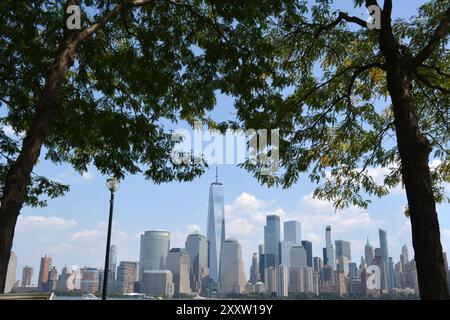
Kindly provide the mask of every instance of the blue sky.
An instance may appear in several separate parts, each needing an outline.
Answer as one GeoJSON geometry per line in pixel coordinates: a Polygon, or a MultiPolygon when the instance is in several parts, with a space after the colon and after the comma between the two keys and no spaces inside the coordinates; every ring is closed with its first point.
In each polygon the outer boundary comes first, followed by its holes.
{"type": "MultiPolygon", "coordinates": [[[[412,250],[409,221],[403,214],[406,198],[402,189],[396,189],[387,197],[374,200],[367,210],[351,208],[335,213],[330,204],[311,197],[315,186],[304,176],[299,183],[288,190],[261,187],[247,172],[232,165],[219,165],[219,179],[224,185],[226,209],[227,237],[235,237],[241,242],[246,272],[248,276],[252,252],[256,252],[259,244],[263,242],[263,227],[266,214],[280,214],[282,221],[296,219],[302,223],[303,239],[313,241],[313,254],[321,257],[326,225],[331,224],[333,240],[344,239],[352,242],[352,260],[359,262],[367,236],[374,246],[378,246],[378,228],[384,228],[388,234],[390,255],[398,262],[402,244],[406,242],[412,255],[412,250]]],[[[93,168],[81,176],[73,171],[69,166],[58,166],[42,160],[35,169],[38,173],[71,185],[71,191],[65,197],[50,201],[46,208],[24,208],[18,222],[13,248],[18,258],[17,278],[20,278],[23,266],[29,265],[35,268],[33,283],[37,281],[40,256],[50,254],[59,271],[65,264],[102,267],[104,256],[109,195],[105,183],[106,178],[93,168]]],[[[209,184],[214,180],[214,166],[206,174],[190,183],[174,183],[155,185],[140,176],[128,176],[121,184],[116,196],[113,235],[112,243],[118,246],[118,260],[139,260],[139,234],[146,230],[161,229],[171,231],[171,247],[183,246],[188,233],[197,230],[206,235],[207,204],[209,184]]],[[[438,206],[444,250],[450,253],[450,211],[448,206],[438,206]]],[[[232,98],[218,96],[216,109],[212,114],[217,121],[233,118],[232,98]]],[[[395,13],[405,17],[410,16],[422,1],[395,1],[395,13]]],[[[365,12],[354,12],[352,5],[344,9],[355,15],[363,15],[365,12]]],[[[378,178],[382,176],[383,169],[373,169],[373,175],[378,178]]]]}

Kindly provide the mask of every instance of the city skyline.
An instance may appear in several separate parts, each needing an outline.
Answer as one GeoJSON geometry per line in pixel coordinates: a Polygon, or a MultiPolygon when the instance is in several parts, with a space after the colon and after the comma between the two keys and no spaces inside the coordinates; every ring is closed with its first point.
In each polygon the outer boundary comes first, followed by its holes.
{"type": "MultiPolygon", "coordinates": [[[[389,195],[380,199],[374,197],[367,210],[351,207],[336,215],[332,206],[326,202],[312,199],[315,186],[304,174],[290,190],[261,187],[251,173],[232,165],[220,165],[221,181],[226,185],[225,210],[227,217],[227,236],[238,238],[242,247],[245,270],[250,270],[252,252],[256,251],[260,240],[252,238],[251,234],[260,234],[265,222],[264,215],[282,211],[284,215],[302,222],[304,229],[304,239],[312,241],[314,256],[320,256],[325,243],[314,241],[320,238],[323,242],[322,225],[333,224],[334,240],[344,239],[352,242],[352,254],[356,257],[364,255],[365,238],[370,238],[374,247],[378,246],[378,228],[384,228],[390,236],[390,242],[397,244],[391,248],[390,256],[400,256],[402,243],[407,243],[413,257],[410,222],[403,214],[407,202],[404,189],[400,187],[391,190],[389,195]]],[[[18,253],[18,270],[28,264],[37,272],[41,255],[50,254],[59,268],[76,260],[82,265],[102,266],[104,257],[104,246],[106,235],[107,210],[109,195],[105,187],[106,177],[91,166],[82,174],[76,173],[68,164],[56,165],[44,159],[40,159],[35,168],[35,173],[72,186],[70,191],[65,197],[49,200],[46,208],[24,207],[19,217],[12,250],[18,253]]],[[[174,246],[182,247],[188,232],[197,230],[206,235],[206,215],[208,203],[206,191],[214,179],[214,165],[209,172],[189,183],[174,182],[158,185],[150,182],[140,175],[126,177],[116,195],[114,219],[113,242],[118,245],[118,260],[139,260],[139,236],[144,230],[155,229],[172,230],[174,246]]],[[[218,123],[234,117],[233,97],[218,93],[215,109],[208,114],[218,123]]],[[[442,204],[437,206],[443,249],[450,252],[450,206],[442,204]]],[[[423,0],[414,0],[407,4],[398,3],[400,9],[393,12],[396,18],[411,17],[423,0]]],[[[376,167],[368,171],[375,181],[381,182],[389,169],[376,167]]],[[[9,127],[5,127],[5,133],[12,137],[17,134],[9,127]]],[[[430,157],[430,167],[436,167],[439,161],[430,157]]],[[[353,10],[353,4],[342,4],[349,12],[353,10]]],[[[188,128],[188,124],[180,120],[179,127],[188,128]]],[[[172,124],[166,123],[167,130],[177,128],[172,124]]],[[[449,184],[444,184],[448,194],[450,189],[449,184]]],[[[383,107],[386,101],[380,101],[379,107],[383,107]]]]}
{"type": "MultiPolygon", "coordinates": [[[[171,254],[179,254],[191,255],[189,248],[189,239],[192,237],[202,237],[205,239],[207,238],[197,232],[194,232],[188,235],[185,244],[186,248],[178,248],[170,246],[170,232],[158,230],[150,230],[141,235],[141,256],[140,261],[135,262],[131,261],[119,261],[120,265],[121,266],[109,269],[115,274],[120,274],[120,269],[122,265],[139,263],[134,267],[143,272],[151,272],[149,271],[162,272],[171,271],[175,277],[173,266],[174,260],[170,263],[165,261],[169,261],[171,254]],[[142,253],[145,252],[155,251],[153,250],[149,250],[149,246],[143,246],[142,240],[146,238],[156,238],[156,246],[154,242],[150,247],[154,249],[158,245],[165,248],[158,248],[157,258],[154,262],[159,261],[159,265],[143,267],[146,265],[145,258],[143,262],[142,253]],[[162,240],[162,237],[167,239],[162,240]]],[[[53,263],[53,258],[46,254],[39,260],[41,260],[38,277],[38,285],[34,286],[32,281],[33,275],[33,268],[27,265],[22,269],[22,273],[19,273],[17,269],[17,257],[14,251],[12,254],[13,259],[11,267],[14,268],[12,275],[20,285],[20,287],[35,287],[40,290],[48,290],[50,279],[54,281],[53,287],[55,288],[59,273],[63,274],[67,268],[66,264],[61,270],[57,269],[53,263]],[[22,282],[27,278],[27,282],[24,286],[22,282]],[[31,268],[31,275],[28,274],[31,268]],[[54,274],[54,278],[52,279],[52,274],[54,274]]],[[[311,241],[304,240],[299,244],[292,245],[290,249],[290,262],[287,264],[282,261],[280,256],[280,263],[275,266],[267,267],[275,272],[279,272],[278,267],[281,266],[287,267],[289,271],[290,266],[310,267],[313,270],[317,270],[316,265],[310,266],[307,261],[307,248],[303,246],[311,241]]],[[[385,283],[383,286],[389,287],[390,291],[396,284],[387,276],[388,273],[394,274],[394,263],[396,268],[400,268],[400,270],[405,270],[405,266],[415,259],[409,257],[407,244],[406,243],[401,246],[401,253],[397,260],[395,257],[388,256],[388,261],[393,265],[391,266],[387,265],[386,273],[386,279],[381,278],[385,283]]],[[[390,245],[387,240],[387,235],[385,231],[379,228],[380,246],[375,248],[370,244],[368,239],[365,248],[365,255],[361,257],[361,263],[365,262],[368,267],[372,263],[367,263],[368,252],[372,253],[372,259],[382,259],[382,264],[384,266],[385,254],[390,245]]],[[[345,257],[347,264],[360,269],[362,265],[359,265],[354,261],[349,258],[351,245],[351,241],[336,240],[335,254],[335,260],[334,267],[339,271],[340,258],[345,257]],[[343,250],[337,247],[343,245],[347,248],[343,250]]],[[[253,277],[252,272],[254,262],[258,260],[258,253],[252,253],[252,265],[248,273],[247,273],[245,269],[240,269],[246,282],[242,285],[242,293],[244,290],[245,284],[250,283],[256,284],[257,276],[253,277]]],[[[239,248],[238,259],[242,263],[242,257],[240,245],[237,239],[229,238],[223,242],[230,243],[237,243],[239,248]]],[[[101,267],[84,266],[79,270],[98,270],[98,272],[102,273],[101,267]]],[[[191,260],[188,256],[185,264],[187,267],[187,274],[191,273],[190,268],[192,268],[191,260]]],[[[194,292],[194,284],[189,285],[189,280],[186,285],[186,293],[194,292]]],[[[326,234],[326,241],[331,240],[330,226],[325,226],[326,234]]],[[[322,261],[325,257],[318,255],[314,255],[314,260],[318,259],[322,261]]],[[[116,253],[117,247],[114,243],[111,247],[114,248],[114,252],[116,253]]],[[[327,262],[318,269],[321,269],[325,265],[331,266],[327,262]]],[[[351,274],[350,270],[346,269],[345,274],[351,274]]],[[[374,260],[373,264],[378,264],[381,262],[374,260]]],[[[69,267],[82,267],[74,264],[69,267]]],[[[279,218],[272,215],[269,219],[279,218]]],[[[264,280],[259,273],[259,279],[264,280]]],[[[8,280],[12,283],[11,275],[9,275],[10,279],[8,280]]],[[[139,275],[136,275],[136,280],[140,278],[139,275]]],[[[280,245],[279,249],[281,254],[282,249],[280,245]]],[[[280,230],[284,230],[286,228],[280,228],[280,230]]],[[[340,271],[345,271],[342,267],[340,271]]],[[[289,221],[291,223],[298,221],[289,221]]],[[[322,254],[328,254],[323,251],[322,254]]],[[[176,288],[174,292],[178,292],[176,288]]],[[[278,243],[281,244],[283,240],[278,243]]],[[[230,258],[224,260],[228,261],[230,258]]],[[[198,254],[198,248],[196,254],[198,254]]],[[[445,251],[444,256],[446,257],[445,251]]]]}
{"type": "MultiPolygon", "coordinates": [[[[320,236],[323,231],[323,224],[330,222],[336,226],[333,230],[333,240],[346,240],[352,242],[352,252],[355,252],[355,262],[357,257],[364,256],[365,239],[369,236],[374,246],[378,246],[378,227],[382,227],[392,230],[390,225],[375,215],[369,213],[372,209],[364,210],[353,208],[347,209],[340,213],[334,213],[331,205],[323,201],[313,199],[310,194],[301,196],[299,203],[305,210],[312,211],[308,214],[292,214],[277,206],[276,201],[260,199],[248,192],[242,192],[232,201],[225,201],[225,210],[230,232],[227,237],[236,237],[241,243],[244,261],[244,269],[248,274],[251,263],[251,254],[258,251],[258,244],[263,243],[263,233],[262,228],[265,223],[255,224],[250,231],[258,230],[256,239],[250,240],[245,229],[247,225],[241,223],[242,234],[236,234],[236,222],[240,222],[241,218],[236,216],[236,212],[240,210],[247,210],[246,215],[250,211],[251,218],[265,219],[265,215],[279,213],[283,221],[292,220],[291,217],[301,221],[305,240],[311,241],[313,246],[313,256],[322,256],[321,248],[325,245],[324,238],[320,236]],[[363,233],[359,232],[356,238],[352,223],[357,227],[362,227],[363,233]]],[[[21,230],[28,231],[34,226],[43,229],[48,230],[44,223],[50,222],[48,227],[57,228],[57,232],[64,233],[70,231],[68,238],[74,242],[87,243],[91,238],[102,241],[101,220],[96,224],[99,230],[83,230],[76,232],[77,224],[76,220],[52,217],[48,218],[35,215],[28,216],[24,215],[19,222],[19,230],[17,238],[20,242],[21,230]]],[[[140,232],[131,237],[129,235],[123,236],[120,224],[122,220],[117,219],[114,224],[113,241],[118,247],[118,261],[138,261],[138,250],[136,244],[139,240],[140,232]]],[[[73,264],[74,259],[81,266],[87,265],[102,266],[103,243],[98,248],[99,256],[89,260],[83,255],[81,259],[76,256],[72,259],[56,250],[52,250],[52,246],[41,246],[41,250],[38,255],[44,255],[46,252],[54,257],[56,266],[60,269],[65,265],[73,264]]],[[[204,213],[199,213],[193,216],[185,230],[170,229],[171,233],[171,241],[174,247],[183,247],[186,235],[192,231],[199,231],[205,235],[206,228],[202,228],[206,223],[207,200],[205,202],[204,213]]],[[[388,232],[393,244],[400,244],[396,247],[393,246],[391,256],[396,257],[400,255],[402,243],[407,243],[413,253],[409,232],[409,224],[399,208],[394,214],[396,219],[400,218],[405,222],[400,228],[405,236],[401,237],[395,232],[388,232]]],[[[18,269],[28,264],[38,271],[37,262],[27,258],[28,252],[24,254],[14,246],[13,250],[19,254],[18,269]]],[[[147,229],[166,229],[163,224],[152,222],[147,229]]],[[[444,250],[447,251],[448,239],[444,229],[442,233],[444,250]]],[[[199,190],[196,197],[206,198],[206,190],[199,190]]],[[[226,184],[226,193],[232,195],[237,193],[226,184]]],[[[88,256],[96,252],[91,248],[83,253],[88,256]]],[[[119,207],[124,205],[119,199],[119,207]]],[[[224,178],[226,181],[228,175],[224,174],[224,178]]],[[[400,197],[395,194],[391,197],[400,197]]],[[[446,209],[438,211],[443,213],[446,209]]],[[[122,188],[119,192],[125,192],[122,188]]]]}
{"type": "MultiPolygon", "coordinates": [[[[254,253],[252,259],[252,266],[248,277],[243,268],[241,247],[237,239],[229,238],[224,241],[220,268],[221,272],[218,290],[220,294],[246,294],[254,292],[261,292],[260,283],[264,280],[265,292],[281,297],[302,292],[317,294],[336,293],[340,295],[344,293],[371,294],[380,295],[382,291],[374,291],[361,283],[367,280],[366,270],[369,266],[362,256],[360,266],[350,260],[351,242],[336,240],[337,258],[333,263],[308,265],[307,258],[308,248],[302,246],[309,241],[302,241],[302,245],[293,245],[290,250],[290,264],[282,263],[266,268],[264,278],[257,274],[251,274],[257,270],[258,255],[254,253]],[[337,271],[332,271],[337,264],[337,271]]],[[[186,248],[169,248],[170,236],[168,232],[151,230],[145,232],[141,238],[141,257],[139,262],[121,261],[119,268],[112,269],[113,276],[117,272],[118,277],[112,276],[108,291],[112,293],[126,294],[136,292],[136,280],[140,282],[141,293],[160,294],[171,297],[183,294],[196,294],[201,288],[196,283],[198,268],[193,266],[201,260],[198,255],[202,250],[194,249],[195,243],[205,237],[195,232],[189,235],[186,241],[186,248]],[[141,270],[141,277],[137,273],[137,269],[141,270]]],[[[414,260],[410,260],[407,245],[401,246],[402,253],[396,263],[392,257],[388,257],[389,265],[385,265],[385,256],[389,246],[386,232],[379,228],[380,247],[375,249],[367,242],[365,248],[366,257],[374,253],[373,265],[380,267],[381,286],[375,289],[381,289],[385,292],[400,293],[417,293],[417,277],[414,260]],[[387,274],[391,274],[392,278],[388,279],[387,274]]],[[[52,256],[45,255],[41,260],[39,272],[39,287],[33,287],[40,291],[56,291],[61,292],[75,289],[84,292],[96,293],[101,287],[102,270],[94,267],[72,268],[63,267],[60,274],[52,262],[52,256]],[[74,281],[78,277],[79,282],[74,281]]],[[[16,257],[13,251],[9,267],[8,276],[10,286],[16,283],[16,257]]],[[[326,240],[329,244],[332,238],[330,226],[326,226],[326,240]]],[[[26,266],[22,272],[22,280],[29,276],[30,267],[26,266]]],[[[28,285],[18,284],[18,290],[34,290],[28,285]]],[[[266,221],[279,221],[278,216],[268,216],[266,221]]],[[[209,292],[208,286],[201,284],[202,291],[209,292]]],[[[206,256],[206,246],[201,255],[206,256]]],[[[259,247],[259,259],[263,258],[259,247]]],[[[290,232],[288,222],[286,231],[290,232]]],[[[314,257],[315,261],[322,258],[314,257]]]]}
{"type": "MultiPolygon", "coordinates": [[[[389,255],[389,238],[386,230],[378,229],[379,247],[373,247],[367,239],[359,267],[352,257],[351,241],[334,239],[332,232],[332,224],[326,224],[322,257],[313,251],[314,242],[323,243],[321,238],[310,241],[302,238],[302,222],[291,218],[280,211],[266,214],[262,237],[262,244],[258,244],[258,253],[252,252],[252,265],[246,274],[242,253],[242,247],[238,239],[231,237],[226,238],[225,227],[224,185],[218,182],[218,171],[216,167],[215,182],[210,183],[207,220],[207,238],[198,231],[191,231],[187,236],[183,247],[171,246],[171,232],[166,230],[147,230],[140,235],[139,261],[119,261],[121,267],[117,268],[117,244],[111,244],[108,292],[116,294],[127,294],[137,292],[148,294],[162,295],[166,297],[215,292],[222,294],[246,294],[261,292],[279,297],[286,297],[306,292],[316,295],[328,293],[342,295],[346,293],[378,296],[382,293],[418,293],[418,286],[416,266],[414,259],[409,259],[408,245],[404,242],[398,260],[389,255]],[[368,273],[374,272],[373,267],[378,271],[378,286],[371,289],[367,281],[368,273]],[[217,260],[217,240],[220,244],[219,259],[217,260]]],[[[32,286],[32,268],[27,265],[22,270],[22,284],[17,278],[17,255],[12,252],[8,270],[8,289],[50,291],[64,292],[74,290],[91,293],[101,291],[104,270],[91,266],[64,266],[59,274],[51,256],[46,254],[40,260],[38,283],[37,287],[32,286]]]]}

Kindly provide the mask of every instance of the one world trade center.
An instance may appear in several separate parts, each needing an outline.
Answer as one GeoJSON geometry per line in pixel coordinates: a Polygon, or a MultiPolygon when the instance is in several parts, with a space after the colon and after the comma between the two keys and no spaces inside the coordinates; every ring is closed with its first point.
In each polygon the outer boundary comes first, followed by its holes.
{"type": "Polygon", "coordinates": [[[208,213],[207,224],[207,239],[209,243],[209,276],[214,282],[218,283],[219,279],[219,267],[220,251],[222,243],[225,241],[225,227],[224,204],[224,192],[222,183],[218,182],[218,178],[217,167],[216,170],[216,181],[211,184],[209,191],[208,213]]]}

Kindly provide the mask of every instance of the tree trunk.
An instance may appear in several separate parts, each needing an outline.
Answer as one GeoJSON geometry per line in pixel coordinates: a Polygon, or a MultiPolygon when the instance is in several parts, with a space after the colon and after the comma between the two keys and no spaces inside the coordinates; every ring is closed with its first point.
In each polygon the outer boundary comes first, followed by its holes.
{"type": "Polygon", "coordinates": [[[37,106],[35,114],[31,125],[23,142],[20,154],[7,173],[0,210],[0,294],[4,291],[7,269],[14,236],[14,231],[18,216],[22,207],[33,168],[40,154],[41,149],[55,109],[55,104],[61,87],[68,70],[72,63],[77,43],[77,33],[68,33],[53,65],[50,69],[43,94],[37,106]]]}
{"type": "Polygon", "coordinates": [[[410,74],[399,66],[388,66],[387,73],[387,84],[392,99],[397,140],[401,161],[402,177],[406,190],[412,229],[412,237],[418,276],[418,280],[421,299],[434,300],[449,299],[448,287],[441,243],[439,226],[429,167],[429,155],[431,151],[431,147],[428,141],[420,131],[417,119],[415,100],[413,94],[410,74]]]}

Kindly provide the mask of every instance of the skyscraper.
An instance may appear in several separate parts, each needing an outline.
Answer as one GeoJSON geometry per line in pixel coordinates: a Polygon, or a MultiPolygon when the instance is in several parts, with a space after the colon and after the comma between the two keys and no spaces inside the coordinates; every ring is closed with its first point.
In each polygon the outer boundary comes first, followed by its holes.
{"type": "Polygon", "coordinates": [[[367,238],[367,241],[365,247],[365,261],[367,265],[368,266],[372,265],[374,257],[374,253],[373,248],[370,243],[369,240],[369,238],[367,238]]]}
{"type": "Polygon", "coordinates": [[[112,274],[112,279],[115,279],[115,277],[117,270],[117,249],[116,245],[111,245],[110,249],[109,264],[109,270],[112,274]]]}
{"type": "Polygon", "coordinates": [[[279,254],[280,232],[280,220],[279,216],[275,215],[266,215],[266,224],[264,227],[264,238],[265,260],[265,268],[274,267],[278,265],[280,261],[279,254]]]}
{"type": "Polygon", "coordinates": [[[409,261],[408,250],[406,243],[402,246],[402,254],[400,256],[400,260],[402,271],[406,271],[405,270],[406,263],[407,265],[409,261]]]}
{"type": "MultiPolygon", "coordinates": [[[[88,293],[94,293],[98,291],[101,291],[103,287],[103,283],[104,271],[97,268],[91,267],[84,267],[74,272],[79,272],[79,284],[81,292],[88,293]]],[[[108,282],[108,292],[110,290],[110,285],[108,282]]]]}
{"type": "Polygon", "coordinates": [[[394,286],[394,282],[395,278],[394,271],[394,266],[393,259],[394,258],[390,257],[388,259],[388,271],[390,275],[389,278],[391,282],[391,290],[394,286]]]}
{"type": "Polygon", "coordinates": [[[314,261],[313,271],[319,273],[321,272],[323,264],[322,259],[319,257],[314,257],[313,261],[314,261]]]}
{"type": "Polygon", "coordinates": [[[328,260],[327,255],[327,249],[325,246],[323,249],[323,265],[327,265],[328,260]]]}
{"type": "Polygon", "coordinates": [[[33,268],[29,266],[25,266],[23,269],[22,274],[22,279],[21,286],[23,287],[27,287],[31,286],[32,282],[33,272],[33,268]]]}
{"type": "Polygon", "coordinates": [[[58,277],[58,272],[55,266],[54,266],[49,270],[48,274],[47,291],[53,292],[56,288],[58,277]]]}
{"type": "Polygon", "coordinates": [[[382,258],[387,269],[386,271],[387,277],[388,290],[392,289],[391,274],[389,266],[389,258],[388,247],[387,234],[385,230],[379,229],[380,246],[381,252],[381,258],[382,258]]]}
{"type": "Polygon", "coordinates": [[[295,243],[293,244],[300,245],[301,243],[301,223],[298,221],[286,221],[288,222],[284,222],[284,241],[291,241],[295,243]]]}
{"type": "Polygon", "coordinates": [[[388,282],[388,266],[385,262],[382,256],[382,252],[381,248],[375,248],[374,253],[374,255],[373,264],[378,266],[380,268],[381,276],[381,290],[384,292],[388,292],[388,287],[389,289],[388,282]]]}
{"type": "Polygon", "coordinates": [[[337,258],[337,271],[340,272],[344,272],[345,276],[347,276],[349,272],[349,265],[350,261],[346,256],[342,256],[342,255],[337,258]]]}
{"type": "Polygon", "coordinates": [[[191,290],[195,292],[200,292],[207,285],[209,273],[208,262],[208,243],[206,237],[198,233],[193,233],[188,236],[185,244],[185,248],[190,258],[191,265],[190,270],[191,277],[190,278],[191,290]]]}
{"type": "Polygon", "coordinates": [[[304,240],[305,241],[301,241],[302,246],[305,248],[306,252],[307,262],[307,266],[311,268],[313,267],[313,259],[312,244],[310,241],[304,240]]]}
{"type": "Polygon", "coordinates": [[[367,266],[366,261],[363,256],[361,256],[360,265],[360,269],[365,269],[368,265],[367,266]]]}
{"type": "Polygon", "coordinates": [[[143,271],[158,270],[165,270],[166,259],[169,251],[170,245],[170,233],[166,231],[147,231],[141,236],[140,251],[140,279],[142,279],[143,271]]]}
{"type": "Polygon", "coordinates": [[[10,293],[13,288],[14,288],[16,281],[16,279],[17,257],[15,253],[11,251],[8,264],[6,277],[6,281],[4,291],[4,293],[10,293]]]}
{"type": "Polygon", "coordinates": [[[258,247],[259,261],[259,273],[261,281],[264,281],[265,279],[265,260],[264,245],[260,244],[258,247]]]}
{"type": "Polygon", "coordinates": [[[349,265],[349,273],[348,275],[349,279],[356,279],[358,274],[358,271],[357,264],[353,262],[350,262],[349,265]]]}
{"type": "Polygon", "coordinates": [[[238,241],[233,238],[229,238],[223,242],[221,253],[221,257],[219,290],[220,293],[242,293],[245,291],[246,281],[246,277],[244,272],[244,268],[242,258],[242,254],[241,247],[238,241]]]}
{"type": "Polygon", "coordinates": [[[167,270],[146,270],[142,273],[141,286],[141,293],[152,295],[170,297],[174,294],[174,287],[172,273],[167,270]]]}
{"type": "Polygon", "coordinates": [[[252,260],[252,264],[250,270],[250,277],[249,282],[253,284],[255,284],[260,278],[259,274],[258,255],[257,253],[253,253],[252,260]]]}
{"type": "Polygon", "coordinates": [[[350,262],[351,260],[351,247],[350,242],[341,240],[336,240],[335,242],[336,254],[336,258],[342,257],[346,257],[350,262]]]}
{"type": "Polygon", "coordinates": [[[190,287],[190,264],[191,266],[190,258],[186,250],[181,248],[172,248],[169,253],[167,257],[166,264],[166,268],[172,272],[174,287],[174,295],[187,294],[191,292],[190,287]]]}
{"type": "Polygon", "coordinates": [[[219,279],[218,260],[220,257],[221,244],[225,239],[225,227],[224,204],[224,192],[222,183],[218,182],[218,178],[217,167],[216,169],[216,182],[211,183],[209,191],[208,213],[207,222],[207,239],[209,243],[209,273],[210,277],[214,282],[218,283],[219,279]]]}
{"type": "Polygon", "coordinates": [[[277,281],[276,279],[277,288],[276,293],[277,297],[286,297],[288,296],[289,276],[289,268],[286,266],[282,265],[278,265],[277,267],[276,265],[276,275],[277,281]]]}
{"type": "Polygon", "coordinates": [[[291,248],[291,267],[302,267],[307,266],[307,254],[305,248],[299,245],[296,245],[291,248]]]}
{"type": "Polygon", "coordinates": [[[327,259],[326,264],[330,266],[331,267],[334,272],[336,268],[336,263],[335,248],[332,242],[331,237],[331,226],[326,226],[326,253],[327,259]]]}
{"type": "Polygon", "coordinates": [[[267,291],[268,292],[272,294],[276,294],[278,288],[277,283],[277,276],[276,267],[268,267],[267,269],[266,267],[264,281],[265,287],[267,291]]]}
{"type": "Polygon", "coordinates": [[[293,241],[282,241],[280,244],[280,253],[281,261],[280,263],[288,267],[290,267],[291,266],[290,257],[291,248],[297,244],[293,241]]]}
{"type": "Polygon", "coordinates": [[[304,266],[305,267],[293,267],[289,269],[289,293],[310,292],[314,292],[313,285],[313,272],[312,268],[304,266]]]}
{"type": "Polygon", "coordinates": [[[39,276],[38,282],[38,286],[39,290],[43,291],[47,291],[48,273],[51,268],[52,264],[52,257],[45,255],[45,256],[41,258],[39,276]]]}
{"type": "Polygon", "coordinates": [[[121,261],[117,270],[117,283],[118,293],[121,294],[134,293],[134,286],[136,280],[137,282],[139,277],[138,268],[138,262],[126,261],[121,261]]]}

